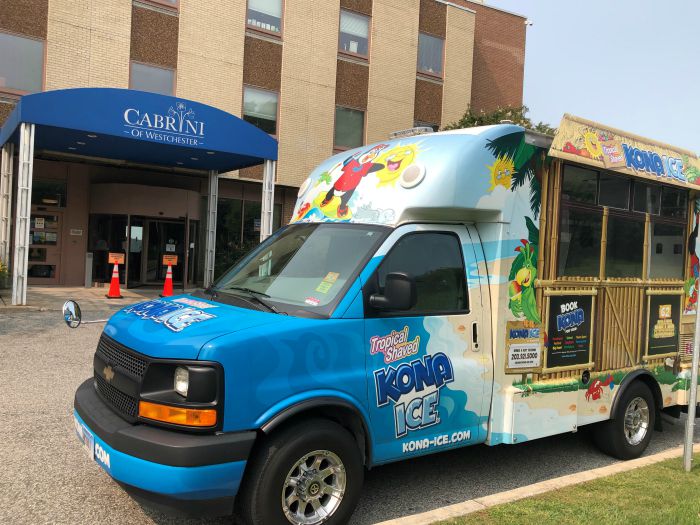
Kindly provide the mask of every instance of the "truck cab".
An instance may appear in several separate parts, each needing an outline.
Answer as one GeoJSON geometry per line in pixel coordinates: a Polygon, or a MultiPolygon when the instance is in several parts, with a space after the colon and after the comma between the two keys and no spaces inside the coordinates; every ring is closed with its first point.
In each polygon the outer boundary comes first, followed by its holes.
{"type": "MultiPolygon", "coordinates": [[[[319,166],[301,186],[291,222],[252,251],[204,291],[131,305],[114,315],[105,326],[94,357],[94,376],[82,383],[75,396],[75,429],[88,451],[105,471],[135,496],[157,506],[175,507],[190,514],[228,514],[235,510],[246,523],[267,524],[347,523],[360,494],[365,468],[467,445],[513,443],[577,429],[578,424],[605,421],[617,415],[613,397],[604,392],[608,413],[587,418],[579,408],[592,378],[584,365],[567,381],[564,373],[537,390],[546,344],[542,294],[535,291],[543,243],[539,243],[541,170],[549,143],[544,137],[507,124],[390,140],[336,155],[319,166]]],[[[616,454],[622,458],[641,454],[650,438],[661,392],[652,385],[636,391],[637,412],[630,412],[637,434],[616,454]]],[[[616,395],[626,389],[623,381],[603,387],[616,395]]]]}

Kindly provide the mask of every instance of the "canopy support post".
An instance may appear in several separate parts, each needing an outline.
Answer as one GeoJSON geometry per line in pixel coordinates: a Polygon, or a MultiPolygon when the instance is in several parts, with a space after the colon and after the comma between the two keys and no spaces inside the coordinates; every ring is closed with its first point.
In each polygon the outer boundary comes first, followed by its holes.
{"type": "Polygon", "coordinates": [[[35,124],[22,122],[20,126],[19,135],[19,161],[14,243],[13,268],[12,305],[26,305],[29,236],[30,232],[31,197],[33,172],[35,124]]]}
{"type": "Polygon", "coordinates": [[[209,190],[207,208],[205,250],[205,263],[203,284],[205,288],[209,287],[214,281],[215,255],[216,233],[218,196],[218,172],[214,170],[208,171],[208,186],[209,190]]]}
{"type": "Polygon", "coordinates": [[[13,166],[14,144],[9,142],[2,146],[2,151],[0,165],[0,261],[9,269],[10,255],[11,219],[12,201],[13,179],[13,166]]]}
{"type": "Polygon", "coordinates": [[[274,206],[274,196],[276,172],[276,162],[271,160],[266,160],[264,164],[263,184],[262,189],[261,224],[260,243],[272,234],[273,228],[274,206]]]}

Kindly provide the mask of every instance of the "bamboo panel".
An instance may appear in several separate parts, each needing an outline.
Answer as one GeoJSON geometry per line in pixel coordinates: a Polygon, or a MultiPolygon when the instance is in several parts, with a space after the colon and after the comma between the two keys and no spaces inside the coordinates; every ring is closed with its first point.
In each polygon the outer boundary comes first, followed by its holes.
{"type": "Polygon", "coordinates": [[[633,289],[621,287],[605,288],[605,293],[608,300],[603,317],[604,340],[603,351],[605,358],[601,364],[603,369],[621,368],[636,365],[639,347],[638,322],[641,309],[634,299],[633,289]]]}
{"type": "Polygon", "coordinates": [[[609,209],[606,205],[603,209],[602,226],[602,231],[600,245],[599,273],[599,277],[601,280],[605,278],[605,265],[607,249],[607,235],[608,227],[609,209]]]}
{"type": "MultiPolygon", "coordinates": [[[[542,190],[540,212],[540,231],[539,233],[540,239],[546,240],[549,225],[547,219],[548,211],[551,207],[548,202],[549,190],[549,175],[550,167],[546,165],[543,169],[541,186],[542,190]]],[[[546,250],[544,249],[546,245],[540,242],[540,246],[538,246],[537,271],[537,276],[541,278],[543,277],[546,250]]],[[[541,312],[544,304],[543,295],[541,289],[536,289],[536,304],[541,312]]],[[[544,162],[544,151],[542,154],[544,162]]]]}
{"type": "Polygon", "coordinates": [[[557,262],[558,240],[559,230],[559,205],[561,189],[560,185],[562,174],[562,164],[559,160],[554,163],[554,174],[553,178],[552,197],[550,200],[550,206],[552,214],[550,223],[551,225],[549,239],[549,270],[546,275],[551,278],[557,274],[557,270],[556,266],[557,262]]]}

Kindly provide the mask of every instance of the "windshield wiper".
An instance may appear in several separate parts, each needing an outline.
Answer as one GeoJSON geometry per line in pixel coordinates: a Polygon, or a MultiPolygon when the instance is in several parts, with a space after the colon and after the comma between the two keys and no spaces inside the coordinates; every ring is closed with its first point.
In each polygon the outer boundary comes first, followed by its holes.
{"type": "Polygon", "coordinates": [[[251,299],[255,300],[255,302],[263,306],[270,311],[277,314],[280,314],[280,311],[273,305],[266,302],[261,299],[261,297],[270,298],[270,295],[247,287],[232,286],[224,289],[218,289],[221,291],[233,290],[245,292],[249,294],[251,299]]]}

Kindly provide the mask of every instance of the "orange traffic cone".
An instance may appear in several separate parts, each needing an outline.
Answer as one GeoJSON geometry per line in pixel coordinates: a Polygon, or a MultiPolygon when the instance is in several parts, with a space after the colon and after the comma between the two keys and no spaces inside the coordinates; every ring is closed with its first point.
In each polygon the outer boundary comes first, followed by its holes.
{"type": "Polygon", "coordinates": [[[173,287],[172,266],[168,264],[167,271],[163,291],[160,297],[169,297],[173,295],[173,287]]]}
{"type": "Polygon", "coordinates": [[[118,268],[118,264],[114,263],[113,270],[109,290],[106,297],[110,299],[119,299],[123,298],[120,291],[119,275],[118,268]]]}

